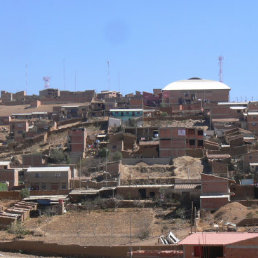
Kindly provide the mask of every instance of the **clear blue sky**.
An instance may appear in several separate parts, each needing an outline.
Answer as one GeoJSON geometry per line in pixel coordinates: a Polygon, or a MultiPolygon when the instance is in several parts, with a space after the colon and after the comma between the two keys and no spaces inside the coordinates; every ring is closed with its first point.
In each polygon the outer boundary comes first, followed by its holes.
{"type": "Polygon", "coordinates": [[[109,0],[80,0],[0,0],[0,15],[0,75],[1,89],[14,92],[26,89],[26,63],[28,67],[28,94],[36,93],[44,87],[42,77],[47,75],[51,77],[51,87],[69,90],[79,90],[94,89],[98,91],[106,89],[120,90],[123,94],[137,90],[152,91],[153,88],[162,88],[170,82],[195,76],[208,79],[218,80],[218,56],[224,55],[224,82],[232,88],[231,95],[231,100],[252,99],[258,99],[257,83],[258,63],[258,19],[257,15],[258,1],[222,0],[209,1],[205,0],[155,0],[121,0],[117,1],[109,0]],[[110,87],[108,82],[107,69],[107,59],[110,63],[110,87]]]}

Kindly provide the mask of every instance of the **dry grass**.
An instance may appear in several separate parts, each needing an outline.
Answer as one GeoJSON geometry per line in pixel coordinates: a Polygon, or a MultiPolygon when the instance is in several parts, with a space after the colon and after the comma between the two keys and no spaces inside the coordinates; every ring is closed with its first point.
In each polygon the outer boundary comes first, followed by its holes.
{"type": "Polygon", "coordinates": [[[115,210],[96,210],[91,212],[83,211],[72,211],[62,216],[46,217],[31,219],[25,222],[25,226],[27,229],[36,231],[40,230],[43,236],[39,237],[30,235],[25,237],[25,239],[40,240],[52,243],[73,244],[86,245],[84,246],[95,245],[101,245],[105,246],[114,245],[118,245],[137,244],[142,243],[147,244],[157,244],[159,235],[172,231],[181,239],[187,235],[189,231],[189,224],[184,221],[179,219],[175,220],[171,219],[157,218],[156,216],[159,211],[158,209],[144,208],[143,209],[137,208],[120,208],[115,210]]]}

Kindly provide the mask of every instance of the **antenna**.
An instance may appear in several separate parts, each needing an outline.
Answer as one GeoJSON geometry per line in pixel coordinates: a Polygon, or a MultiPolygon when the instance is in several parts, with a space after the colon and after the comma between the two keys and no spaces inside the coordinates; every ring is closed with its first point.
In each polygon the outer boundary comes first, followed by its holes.
{"type": "Polygon", "coordinates": [[[25,83],[26,85],[25,90],[27,94],[28,84],[28,66],[26,63],[25,68],[25,83]]]}
{"type": "Polygon", "coordinates": [[[44,88],[45,86],[45,90],[46,89],[50,87],[50,80],[51,78],[47,76],[45,76],[44,75],[43,80],[45,83],[44,88]]]}
{"type": "Polygon", "coordinates": [[[223,58],[224,60],[223,56],[219,56],[218,60],[219,58],[219,81],[222,82],[223,82],[223,66],[222,68],[223,62],[223,58]]]}
{"type": "Polygon", "coordinates": [[[108,59],[107,61],[107,76],[108,90],[110,90],[110,64],[108,59]]]}
{"type": "Polygon", "coordinates": [[[66,61],[67,60],[63,59],[63,81],[64,87],[63,85],[65,91],[66,87],[66,61]]]}
{"type": "Polygon", "coordinates": [[[75,90],[76,92],[77,82],[77,74],[75,70],[74,83],[75,90]]]}

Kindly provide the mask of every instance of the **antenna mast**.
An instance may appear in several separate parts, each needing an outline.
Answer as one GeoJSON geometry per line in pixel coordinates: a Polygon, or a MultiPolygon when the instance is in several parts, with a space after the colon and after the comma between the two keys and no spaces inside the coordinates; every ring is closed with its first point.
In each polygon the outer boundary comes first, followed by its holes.
{"type": "Polygon", "coordinates": [[[108,90],[110,90],[110,64],[108,59],[107,62],[107,78],[108,86],[108,90]]]}
{"type": "Polygon", "coordinates": [[[222,67],[223,63],[223,58],[224,60],[223,56],[219,56],[218,60],[219,58],[219,81],[222,82],[223,82],[223,65],[222,67]]]}
{"type": "Polygon", "coordinates": [[[45,90],[46,89],[50,87],[50,80],[51,78],[47,76],[45,76],[44,75],[43,80],[45,83],[44,88],[45,86],[45,90]]]}

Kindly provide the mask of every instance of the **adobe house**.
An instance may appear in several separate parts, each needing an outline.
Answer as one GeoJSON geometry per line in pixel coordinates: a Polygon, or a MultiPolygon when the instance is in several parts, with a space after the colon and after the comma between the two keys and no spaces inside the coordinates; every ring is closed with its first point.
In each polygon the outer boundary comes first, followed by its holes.
{"type": "Polygon", "coordinates": [[[234,180],[230,180],[230,179],[217,176],[210,174],[201,174],[201,189],[200,204],[200,208],[206,210],[214,210],[218,209],[226,204],[230,202],[231,198],[230,197],[230,184],[235,182],[234,180]]]}
{"type": "Polygon", "coordinates": [[[209,154],[208,152],[207,157],[208,161],[210,165],[212,173],[220,176],[224,176],[226,177],[228,176],[230,161],[231,163],[231,156],[228,154],[209,154]]]}
{"type": "Polygon", "coordinates": [[[180,246],[183,246],[184,256],[185,258],[196,257],[204,258],[206,257],[213,258],[226,257],[242,258],[246,257],[250,258],[254,258],[258,257],[258,233],[236,232],[198,232],[192,234],[188,236],[179,243],[180,246]]]}

